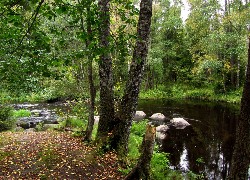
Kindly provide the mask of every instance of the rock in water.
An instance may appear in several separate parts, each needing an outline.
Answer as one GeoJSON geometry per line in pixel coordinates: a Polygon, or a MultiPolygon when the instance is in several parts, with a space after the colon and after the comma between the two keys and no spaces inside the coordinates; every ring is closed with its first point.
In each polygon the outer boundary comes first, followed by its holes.
{"type": "Polygon", "coordinates": [[[162,132],[156,132],[156,138],[159,140],[164,140],[167,136],[167,134],[162,132]]]}
{"type": "Polygon", "coordinates": [[[161,126],[157,126],[156,129],[157,132],[165,132],[170,128],[166,125],[159,125],[161,126]]]}
{"type": "Polygon", "coordinates": [[[186,128],[185,127],[190,125],[187,121],[182,118],[174,118],[171,120],[170,121],[174,127],[175,126],[177,128],[182,129],[186,128]]]}
{"type": "Polygon", "coordinates": [[[156,120],[162,121],[166,120],[166,118],[163,114],[159,113],[156,113],[149,117],[150,119],[155,120],[158,121],[156,120]]]}
{"type": "Polygon", "coordinates": [[[145,118],[146,116],[146,114],[142,111],[136,111],[134,118],[134,120],[141,120],[145,118]]]}
{"type": "Polygon", "coordinates": [[[100,116],[94,116],[94,124],[98,124],[99,122],[100,116]]]}

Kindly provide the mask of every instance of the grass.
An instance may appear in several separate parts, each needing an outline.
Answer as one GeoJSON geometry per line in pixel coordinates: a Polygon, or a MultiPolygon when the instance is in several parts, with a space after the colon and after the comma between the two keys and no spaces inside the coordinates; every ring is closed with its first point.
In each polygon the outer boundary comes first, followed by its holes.
{"type": "Polygon", "coordinates": [[[24,117],[30,117],[31,115],[31,111],[25,109],[22,109],[18,110],[14,110],[13,113],[13,117],[17,118],[24,117]]]}
{"type": "Polygon", "coordinates": [[[241,100],[242,93],[242,89],[231,91],[224,93],[216,93],[213,87],[212,86],[197,88],[193,87],[189,85],[177,84],[173,84],[168,87],[162,86],[158,86],[158,88],[156,89],[152,89],[145,91],[141,91],[140,95],[140,99],[170,99],[174,100],[187,99],[194,99],[210,101],[219,102],[223,102],[239,104],[241,100]]]}

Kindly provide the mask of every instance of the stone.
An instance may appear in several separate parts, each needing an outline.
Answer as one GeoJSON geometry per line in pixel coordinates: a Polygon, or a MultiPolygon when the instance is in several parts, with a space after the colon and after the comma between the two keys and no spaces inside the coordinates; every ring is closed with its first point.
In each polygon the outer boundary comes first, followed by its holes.
{"type": "Polygon", "coordinates": [[[166,120],[166,117],[161,113],[156,113],[149,117],[150,119],[158,121],[162,121],[166,120]]]}
{"type": "Polygon", "coordinates": [[[98,124],[99,122],[100,116],[94,116],[94,124],[98,124]]]}
{"type": "Polygon", "coordinates": [[[134,120],[143,120],[146,116],[145,112],[141,111],[136,111],[134,118],[134,120]]]}
{"type": "Polygon", "coordinates": [[[28,128],[30,129],[25,129],[25,132],[35,132],[37,131],[33,128],[28,128]]]}
{"type": "Polygon", "coordinates": [[[59,129],[59,124],[44,124],[42,129],[44,130],[53,129],[59,129]]]}
{"type": "Polygon", "coordinates": [[[50,112],[47,110],[42,110],[39,114],[40,117],[46,117],[51,116],[51,112],[50,112]]]}
{"type": "Polygon", "coordinates": [[[165,133],[156,131],[156,137],[157,139],[162,140],[166,138],[167,136],[165,133]]]}
{"type": "Polygon", "coordinates": [[[166,125],[159,125],[161,126],[157,126],[156,129],[157,132],[165,132],[170,128],[166,125]]]}
{"type": "Polygon", "coordinates": [[[174,127],[181,129],[183,129],[187,126],[191,126],[190,125],[185,119],[181,118],[174,118],[171,120],[170,121],[174,127]]]}
{"type": "Polygon", "coordinates": [[[17,121],[16,124],[17,127],[22,127],[20,128],[26,129],[30,128],[30,123],[25,121],[17,121]]]}

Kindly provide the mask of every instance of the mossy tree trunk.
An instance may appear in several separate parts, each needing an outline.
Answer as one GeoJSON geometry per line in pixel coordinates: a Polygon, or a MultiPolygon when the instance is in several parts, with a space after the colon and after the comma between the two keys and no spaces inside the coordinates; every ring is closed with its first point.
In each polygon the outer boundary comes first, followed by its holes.
{"type": "Polygon", "coordinates": [[[250,164],[250,107],[250,55],[250,35],[248,39],[249,40],[248,45],[249,45],[248,50],[248,61],[246,77],[245,84],[243,89],[243,93],[241,101],[241,109],[240,116],[237,127],[236,132],[236,141],[235,143],[233,155],[230,168],[229,178],[227,179],[234,180],[246,180],[248,175],[248,171],[250,164]]]}

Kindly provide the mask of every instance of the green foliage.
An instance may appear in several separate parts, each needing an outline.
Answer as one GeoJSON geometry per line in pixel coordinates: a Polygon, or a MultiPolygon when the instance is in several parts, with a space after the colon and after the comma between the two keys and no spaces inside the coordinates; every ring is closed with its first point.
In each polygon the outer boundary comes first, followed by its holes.
{"type": "Polygon", "coordinates": [[[134,122],[131,128],[131,134],[133,134],[140,137],[144,137],[143,136],[145,133],[145,128],[148,122],[146,121],[142,121],[138,122],[134,122]]]}
{"type": "Polygon", "coordinates": [[[24,117],[30,117],[31,115],[31,111],[29,110],[23,109],[19,109],[21,110],[14,110],[13,113],[13,117],[17,118],[24,117]]]}
{"type": "Polygon", "coordinates": [[[212,101],[218,101],[232,103],[240,103],[242,94],[242,88],[232,91],[222,93],[220,92],[218,93],[214,86],[210,86],[199,88],[189,85],[182,84],[178,83],[171,85],[166,88],[162,88],[151,90],[146,91],[142,91],[140,94],[140,98],[143,99],[171,99],[175,100],[186,99],[194,99],[212,101]]]}
{"type": "MultiPolygon", "coordinates": [[[[127,160],[128,165],[127,169],[120,169],[121,173],[128,174],[129,172],[136,163],[138,158],[139,158],[140,154],[139,150],[141,145],[146,128],[147,121],[141,121],[139,122],[134,122],[131,128],[131,132],[130,136],[128,149],[129,149],[127,160]]],[[[178,179],[182,179],[180,173],[170,170],[168,166],[169,162],[167,154],[158,151],[157,146],[154,151],[153,156],[151,160],[151,173],[152,179],[156,180],[160,180],[168,178],[171,179],[173,178],[178,179]]]]}
{"type": "Polygon", "coordinates": [[[201,174],[201,175],[193,173],[192,171],[189,171],[186,176],[187,179],[192,180],[201,180],[205,178],[204,175],[201,174]]]}
{"type": "Polygon", "coordinates": [[[167,88],[164,88],[166,87],[161,85],[154,89],[142,90],[139,95],[140,98],[143,99],[162,99],[168,97],[170,94],[171,93],[167,91],[167,88]]]}
{"type": "Polygon", "coordinates": [[[13,129],[13,127],[15,123],[15,119],[13,117],[13,108],[12,108],[8,106],[4,106],[0,105],[0,133],[1,131],[10,130],[12,127],[13,129]]]}
{"type": "Polygon", "coordinates": [[[158,180],[163,179],[168,175],[168,171],[167,170],[169,162],[167,156],[167,154],[165,153],[154,152],[153,156],[151,160],[151,169],[152,175],[151,173],[152,179],[158,180]]]}
{"type": "Polygon", "coordinates": [[[68,128],[72,129],[75,133],[76,136],[82,135],[82,132],[86,129],[88,120],[88,115],[87,103],[84,101],[80,99],[78,100],[68,101],[68,104],[71,110],[67,112],[60,112],[61,120],[59,124],[60,129],[67,128],[68,128]]]}

